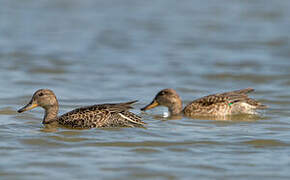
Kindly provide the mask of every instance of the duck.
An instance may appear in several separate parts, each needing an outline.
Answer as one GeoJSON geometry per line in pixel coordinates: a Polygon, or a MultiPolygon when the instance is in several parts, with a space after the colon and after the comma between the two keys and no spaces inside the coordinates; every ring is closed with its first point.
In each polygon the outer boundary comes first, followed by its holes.
{"type": "Polygon", "coordinates": [[[221,93],[212,94],[207,96],[202,97],[191,102],[183,108],[181,99],[177,92],[171,88],[167,88],[169,89],[164,89],[157,93],[157,94],[151,103],[142,108],[141,107],[141,111],[145,111],[154,108],[158,106],[163,106],[167,107],[171,117],[172,116],[184,115],[188,117],[205,116],[222,116],[242,114],[257,114],[257,109],[264,109],[268,107],[262,104],[255,99],[249,98],[247,94],[255,90],[252,88],[248,88],[232,91],[221,93]]]}
{"type": "Polygon", "coordinates": [[[53,91],[49,89],[38,89],[33,95],[31,99],[28,104],[18,110],[18,114],[19,113],[30,110],[34,108],[39,107],[43,108],[45,111],[44,117],[42,123],[46,125],[47,124],[55,124],[71,128],[100,128],[123,127],[142,127],[146,124],[141,119],[141,117],[129,111],[132,107],[130,106],[137,101],[133,101],[122,103],[103,104],[99,104],[83,107],[78,108],[59,116],[58,115],[59,107],[57,98],[53,91]]]}

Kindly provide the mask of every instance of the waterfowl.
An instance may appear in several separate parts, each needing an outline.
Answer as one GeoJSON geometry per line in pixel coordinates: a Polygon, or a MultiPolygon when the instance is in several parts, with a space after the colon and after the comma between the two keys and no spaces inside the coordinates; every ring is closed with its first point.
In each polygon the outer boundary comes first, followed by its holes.
{"type": "Polygon", "coordinates": [[[153,108],[157,106],[166,106],[172,116],[177,115],[183,114],[188,117],[201,116],[220,116],[240,114],[256,114],[256,109],[264,109],[268,107],[251,98],[249,98],[247,94],[255,90],[251,88],[244,89],[222,93],[214,94],[203,97],[195,100],[191,102],[182,109],[182,100],[174,89],[164,89],[159,92],[155,97],[151,103],[141,109],[143,111],[153,108]]]}
{"type": "Polygon", "coordinates": [[[35,108],[39,106],[45,110],[45,114],[42,123],[47,124],[56,123],[63,126],[73,128],[89,128],[112,127],[142,127],[145,123],[141,121],[141,117],[140,117],[129,111],[132,104],[137,101],[133,101],[124,103],[110,104],[99,104],[75,109],[60,116],[58,116],[59,105],[56,97],[53,91],[48,89],[38,89],[33,95],[29,103],[22,108],[17,111],[20,113],[35,108]]]}

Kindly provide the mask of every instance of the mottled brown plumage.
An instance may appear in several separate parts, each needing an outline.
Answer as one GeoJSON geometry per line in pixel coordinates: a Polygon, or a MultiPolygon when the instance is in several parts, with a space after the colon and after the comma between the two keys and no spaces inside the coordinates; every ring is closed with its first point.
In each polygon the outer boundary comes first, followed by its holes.
{"type": "Polygon", "coordinates": [[[133,101],[124,103],[110,104],[101,104],[84,107],[78,108],[64,114],[60,116],[57,116],[58,112],[58,103],[57,99],[55,95],[52,90],[46,89],[41,89],[35,92],[31,100],[27,105],[17,111],[20,113],[33,108],[39,106],[45,109],[45,113],[43,121],[43,124],[57,123],[63,126],[73,128],[89,128],[112,127],[142,127],[145,123],[141,121],[141,117],[140,117],[129,111],[132,104],[137,101],[133,101]]]}
{"type": "Polygon", "coordinates": [[[140,110],[145,110],[153,108],[159,105],[168,107],[169,111],[172,115],[177,115],[182,113],[186,116],[192,117],[197,116],[219,116],[239,114],[255,114],[257,109],[263,109],[268,106],[263,105],[259,102],[255,100],[248,97],[246,94],[255,90],[251,88],[217,94],[209,95],[195,100],[190,103],[182,110],[182,102],[179,96],[175,90],[171,89],[166,89],[162,90],[157,94],[152,102],[140,110]]]}

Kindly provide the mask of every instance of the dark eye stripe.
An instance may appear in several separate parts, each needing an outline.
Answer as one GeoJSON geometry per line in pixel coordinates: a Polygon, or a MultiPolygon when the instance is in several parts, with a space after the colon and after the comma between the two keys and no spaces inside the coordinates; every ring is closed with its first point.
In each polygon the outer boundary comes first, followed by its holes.
{"type": "Polygon", "coordinates": [[[39,96],[43,96],[44,95],[41,91],[41,93],[39,93],[39,96]]]}

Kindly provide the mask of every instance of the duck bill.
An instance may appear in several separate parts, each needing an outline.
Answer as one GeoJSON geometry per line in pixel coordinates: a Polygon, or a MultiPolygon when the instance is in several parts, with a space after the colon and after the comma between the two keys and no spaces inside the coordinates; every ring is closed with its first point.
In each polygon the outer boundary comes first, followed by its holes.
{"type": "Polygon", "coordinates": [[[146,106],[140,109],[143,111],[154,108],[154,107],[159,106],[159,103],[155,100],[154,99],[151,103],[146,106]]]}
{"type": "Polygon", "coordinates": [[[39,106],[37,103],[33,103],[31,100],[29,103],[22,108],[17,111],[19,113],[21,113],[25,111],[30,110],[39,106]]]}

